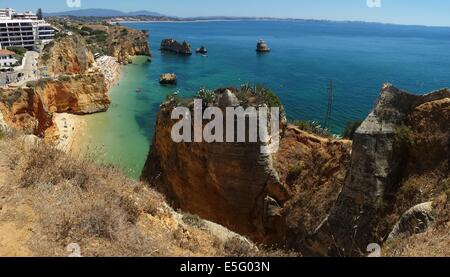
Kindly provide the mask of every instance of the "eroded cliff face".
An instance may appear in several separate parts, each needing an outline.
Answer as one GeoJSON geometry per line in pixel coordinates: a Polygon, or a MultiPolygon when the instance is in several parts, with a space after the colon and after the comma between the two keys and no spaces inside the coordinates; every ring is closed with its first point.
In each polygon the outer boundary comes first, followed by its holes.
{"type": "Polygon", "coordinates": [[[65,112],[82,115],[106,111],[109,108],[110,102],[108,95],[107,87],[104,81],[104,76],[101,74],[89,74],[70,77],[65,77],[61,80],[50,80],[42,83],[33,88],[42,100],[45,108],[48,112],[55,113],[53,112],[61,113],[65,112]]]}
{"type": "Polygon", "coordinates": [[[141,55],[151,57],[150,51],[148,43],[148,32],[124,27],[109,27],[109,33],[110,39],[107,43],[108,51],[114,57],[121,63],[128,64],[132,62],[132,57],[134,56],[141,55]]]}
{"type": "Polygon", "coordinates": [[[87,114],[105,111],[108,109],[110,103],[103,75],[99,74],[90,75],[66,76],[60,79],[48,79],[30,83],[28,87],[24,88],[5,90],[1,90],[0,108],[8,125],[16,129],[21,130],[28,134],[32,134],[45,137],[47,131],[51,131],[51,127],[53,127],[53,113],[59,113],[66,112],[74,114],[87,114]]]}
{"type": "MultiPolygon", "coordinates": [[[[259,242],[300,250],[304,255],[337,256],[354,256],[367,255],[366,247],[372,243],[384,244],[390,234],[396,234],[385,248],[392,253],[406,253],[403,246],[406,242],[422,253],[433,254],[425,245],[435,245],[436,253],[445,253],[443,242],[448,236],[450,226],[449,197],[450,173],[449,169],[450,117],[450,91],[445,89],[421,96],[406,93],[390,85],[385,85],[375,109],[362,124],[355,134],[353,142],[322,137],[305,132],[294,126],[284,127],[279,150],[275,155],[262,156],[257,145],[241,144],[173,143],[170,132],[175,121],[169,119],[174,104],[164,104],[158,117],[155,138],[142,177],[161,191],[179,208],[224,225],[259,242]],[[420,237],[424,243],[411,243],[408,237],[417,232],[428,232],[428,237],[420,237]],[[411,219],[415,214],[427,219],[426,223],[411,219]]],[[[223,101],[234,106],[232,101],[223,101]]]]}
{"type": "MultiPolygon", "coordinates": [[[[157,119],[154,141],[142,175],[143,179],[163,192],[176,207],[212,221],[217,222],[241,234],[248,236],[254,240],[270,245],[274,244],[299,249],[308,233],[314,231],[326,217],[337,198],[342,187],[350,155],[351,142],[324,138],[309,134],[293,126],[282,126],[282,136],[279,153],[267,155],[261,153],[260,143],[174,143],[171,138],[171,130],[176,121],[169,119],[174,105],[166,102],[162,107],[157,119]]],[[[227,103],[229,107],[234,101],[219,101],[219,103],[227,103]]]]}
{"type": "Polygon", "coordinates": [[[306,132],[295,126],[288,126],[282,138],[279,151],[274,155],[274,164],[282,183],[289,187],[289,197],[279,210],[280,215],[272,231],[268,233],[267,243],[276,244],[291,249],[296,249],[305,255],[310,255],[309,250],[305,246],[308,236],[318,228],[326,218],[335,204],[344,184],[346,175],[350,164],[352,142],[347,140],[327,138],[306,132]]]}
{"type": "Polygon", "coordinates": [[[261,239],[264,232],[264,226],[265,208],[269,198],[276,202],[285,202],[287,195],[287,189],[280,182],[277,174],[273,167],[272,156],[261,154],[261,145],[257,143],[175,143],[171,138],[172,125],[177,122],[171,119],[171,113],[174,107],[172,102],[163,104],[157,118],[156,131],[154,142],[142,175],[142,179],[149,182],[166,195],[171,203],[176,207],[228,227],[236,232],[261,239]]]}
{"type": "Polygon", "coordinates": [[[4,120],[9,126],[15,129],[21,130],[28,134],[34,134],[43,136],[45,132],[52,124],[52,117],[51,113],[47,112],[44,107],[42,101],[34,91],[28,88],[24,89],[20,89],[5,90],[1,90],[0,95],[1,95],[0,102],[0,110],[3,114],[4,120]]]}
{"type": "Polygon", "coordinates": [[[316,234],[316,239],[322,240],[322,246],[327,246],[316,252],[325,255],[364,255],[367,245],[371,243],[383,243],[402,214],[412,207],[436,198],[444,189],[439,188],[441,181],[449,178],[449,164],[450,120],[450,91],[445,89],[421,96],[406,93],[388,84],[383,87],[378,103],[373,111],[356,132],[353,143],[351,166],[345,185],[339,198],[328,219],[316,234]]]}
{"type": "Polygon", "coordinates": [[[179,42],[173,39],[165,39],[161,42],[160,49],[162,50],[172,52],[177,54],[186,55],[192,55],[192,50],[190,44],[185,41],[182,42],[184,43],[179,43],[179,42]]]}
{"type": "Polygon", "coordinates": [[[91,51],[89,50],[85,41],[80,35],[73,35],[61,38],[60,38],[46,46],[41,57],[41,62],[47,66],[49,73],[54,75],[69,74],[83,74],[94,64],[94,57],[91,51]]]}

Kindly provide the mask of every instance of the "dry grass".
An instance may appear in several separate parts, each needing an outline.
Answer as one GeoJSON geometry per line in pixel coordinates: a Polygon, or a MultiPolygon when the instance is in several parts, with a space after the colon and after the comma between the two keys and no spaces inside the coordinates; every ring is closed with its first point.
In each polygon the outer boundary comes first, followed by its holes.
{"type": "Polygon", "coordinates": [[[165,199],[146,185],[127,178],[116,168],[96,165],[86,158],[74,158],[42,143],[30,146],[17,136],[5,136],[0,142],[0,222],[8,223],[8,230],[0,224],[0,232],[10,232],[10,226],[23,233],[24,241],[12,241],[7,253],[0,246],[0,255],[65,256],[70,254],[65,247],[72,243],[80,244],[82,256],[245,256],[285,256],[285,252],[260,250],[251,247],[240,248],[207,228],[203,220],[193,215],[175,216],[175,212],[165,204],[165,199]],[[27,251],[16,252],[19,248],[27,251]],[[26,207],[19,211],[18,207],[26,207]]]}

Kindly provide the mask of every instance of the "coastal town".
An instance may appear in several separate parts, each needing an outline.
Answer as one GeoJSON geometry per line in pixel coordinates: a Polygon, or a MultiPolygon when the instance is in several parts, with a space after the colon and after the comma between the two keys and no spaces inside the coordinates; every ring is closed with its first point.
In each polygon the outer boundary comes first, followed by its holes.
{"type": "MultiPolygon", "coordinates": [[[[0,96],[5,98],[9,92],[17,92],[54,82],[73,83],[72,79],[82,76],[101,76],[102,82],[101,87],[108,91],[118,83],[120,75],[120,65],[130,63],[134,50],[128,55],[126,51],[116,51],[104,43],[107,36],[109,41],[133,49],[129,39],[122,39],[128,35],[128,29],[112,25],[105,21],[97,23],[83,23],[69,18],[44,19],[40,9],[35,13],[29,11],[20,13],[11,8],[2,8],[0,14],[0,96]]],[[[52,135],[44,135],[33,130],[34,134],[48,138],[59,148],[69,152],[78,149],[75,137],[79,136],[84,122],[81,117],[67,112],[69,108],[65,108],[60,112],[54,113],[52,123],[53,128],[52,135]]],[[[149,54],[148,47],[146,43],[146,34],[141,35],[146,48],[142,50],[142,54],[149,54]]],[[[98,108],[89,108],[82,114],[96,112],[98,108]]],[[[6,114],[12,112],[7,105],[3,109],[6,114]]],[[[104,90],[97,87],[92,89],[99,89],[100,93],[104,90]]],[[[108,109],[102,106],[98,110],[108,109]]],[[[102,98],[108,99],[106,93],[102,98]]],[[[41,127],[36,126],[36,131],[41,127]]],[[[138,37],[142,33],[138,32],[138,37]]]]}

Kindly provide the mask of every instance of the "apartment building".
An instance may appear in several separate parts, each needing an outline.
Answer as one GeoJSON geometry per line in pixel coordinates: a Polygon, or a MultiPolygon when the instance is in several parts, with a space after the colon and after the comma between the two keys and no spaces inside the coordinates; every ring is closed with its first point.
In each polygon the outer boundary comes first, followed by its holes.
{"type": "Polygon", "coordinates": [[[13,9],[7,8],[5,9],[0,9],[0,47],[23,47],[29,49],[35,48],[38,44],[48,42],[54,38],[54,28],[49,24],[43,20],[39,20],[35,14],[30,12],[18,13],[13,9]]]}

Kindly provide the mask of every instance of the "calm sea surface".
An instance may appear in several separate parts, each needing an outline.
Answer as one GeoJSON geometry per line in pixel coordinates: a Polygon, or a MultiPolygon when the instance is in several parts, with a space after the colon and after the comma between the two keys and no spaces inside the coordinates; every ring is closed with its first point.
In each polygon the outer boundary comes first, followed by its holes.
{"type": "Polygon", "coordinates": [[[122,167],[131,177],[138,177],[145,161],[152,138],[156,116],[160,104],[169,93],[179,90],[181,96],[192,96],[201,87],[215,88],[227,86],[237,86],[242,83],[262,84],[274,90],[280,97],[285,106],[289,119],[297,119],[323,121],[326,113],[327,101],[327,83],[332,80],[335,87],[331,126],[333,132],[340,134],[348,121],[363,119],[371,109],[384,82],[390,82],[403,89],[419,94],[450,86],[450,28],[436,28],[374,24],[301,21],[295,22],[254,21],[228,22],[167,23],[128,23],[124,25],[137,29],[149,30],[153,62],[148,64],[145,58],[138,58],[133,65],[125,66],[119,86],[111,91],[112,104],[111,109],[105,113],[87,116],[88,128],[83,143],[85,149],[101,149],[101,161],[122,167]],[[165,38],[189,41],[194,49],[204,44],[209,50],[208,56],[196,55],[185,57],[159,52],[159,43],[165,38]],[[178,76],[178,87],[163,87],[159,85],[159,75],[164,72],[175,72],[178,76]],[[272,49],[272,53],[261,55],[255,52],[256,43],[262,37],[272,49]],[[135,89],[143,89],[140,94],[135,89]]]}

